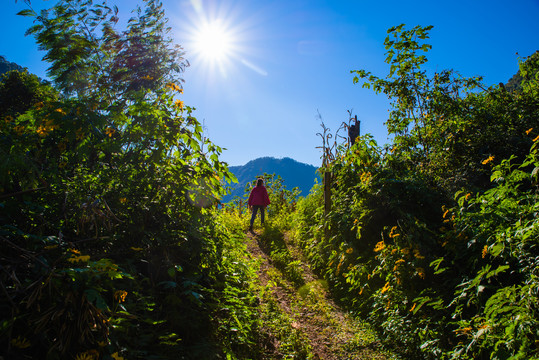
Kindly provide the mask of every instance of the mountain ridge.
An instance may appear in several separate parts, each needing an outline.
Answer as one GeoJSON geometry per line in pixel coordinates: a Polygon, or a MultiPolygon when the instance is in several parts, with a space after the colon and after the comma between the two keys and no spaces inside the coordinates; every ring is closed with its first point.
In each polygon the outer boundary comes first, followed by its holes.
{"type": "Polygon", "coordinates": [[[244,165],[236,166],[229,166],[229,170],[235,175],[238,180],[238,184],[231,184],[232,189],[231,193],[223,198],[222,203],[230,202],[236,196],[243,197],[245,186],[265,173],[279,175],[283,179],[283,183],[289,191],[296,187],[301,191],[299,196],[306,196],[315,183],[315,179],[321,180],[317,172],[318,168],[312,165],[300,162],[289,157],[278,158],[267,156],[251,160],[244,165]]]}

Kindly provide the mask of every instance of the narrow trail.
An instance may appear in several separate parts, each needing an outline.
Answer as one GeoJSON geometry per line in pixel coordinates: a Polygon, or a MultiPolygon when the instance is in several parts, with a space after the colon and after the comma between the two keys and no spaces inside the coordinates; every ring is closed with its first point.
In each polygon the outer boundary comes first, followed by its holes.
{"type": "MultiPolygon", "coordinates": [[[[365,325],[361,323],[339,308],[331,298],[327,288],[327,283],[316,276],[304,260],[300,249],[296,248],[287,233],[283,234],[284,243],[292,260],[283,269],[283,264],[273,260],[274,256],[261,234],[247,233],[247,248],[252,257],[259,262],[258,279],[262,288],[271,293],[270,301],[274,301],[278,306],[279,310],[289,319],[291,328],[298,332],[298,336],[308,342],[306,346],[309,350],[308,359],[332,360],[357,359],[397,359],[381,349],[374,332],[365,325]],[[297,276],[291,282],[288,268],[295,269],[294,273],[301,274],[301,279],[297,276]]],[[[289,358],[280,353],[278,340],[272,339],[273,345],[263,359],[272,359],[289,358]]]]}

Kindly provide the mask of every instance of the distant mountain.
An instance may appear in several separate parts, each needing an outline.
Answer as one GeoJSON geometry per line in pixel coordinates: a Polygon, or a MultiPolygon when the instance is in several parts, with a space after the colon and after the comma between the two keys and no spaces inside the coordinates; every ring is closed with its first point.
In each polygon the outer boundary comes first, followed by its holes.
{"type": "Polygon", "coordinates": [[[234,188],[231,194],[227,196],[223,199],[223,203],[229,202],[236,196],[243,197],[245,186],[265,173],[270,174],[275,174],[281,176],[284,186],[291,191],[294,187],[298,187],[301,191],[300,196],[307,196],[315,183],[315,178],[321,179],[316,172],[317,168],[314,166],[299,162],[290,158],[277,159],[272,157],[264,157],[253,160],[242,166],[232,166],[228,169],[238,178],[238,184],[233,184],[234,188]]]}
{"type": "Polygon", "coordinates": [[[0,55],[0,75],[1,75],[9,71],[14,70],[23,71],[24,69],[23,67],[13,62],[9,62],[5,57],[0,55]]]}

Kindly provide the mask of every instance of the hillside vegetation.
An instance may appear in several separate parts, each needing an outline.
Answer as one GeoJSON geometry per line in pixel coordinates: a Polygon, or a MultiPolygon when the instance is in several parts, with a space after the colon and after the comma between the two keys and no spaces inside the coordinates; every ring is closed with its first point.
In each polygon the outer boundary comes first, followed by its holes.
{"type": "Polygon", "coordinates": [[[321,173],[328,173],[331,208],[324,203],[324,188],[318,184],[301,201],[277,174],[264,174],[271,201],[266,225],[247,235],[248,212],[232,203],[222,208],[215,206],[225,193],[224,184],[234,182],[234,176],[219,158],[222,149],[203,137],[201,125],[182,99],[181,74],[186,65],[181,49],[171,43],[160,1],[147,0],[122,31],[116,29],[118,10],[89,2],[65,0],[46,13],[20,12],[35,19],[30,32],[46,55],[51,85],[24,71],[9,71],[0,78],[0,356],[6,359],[365,359],[539,359],[539,268],[537,203],[539,124],[539,57],[537,53],[520,64],[521,85],[511,92],[501,86],[486,87],[479,78],[463,78],[450,70],[432,74],[423,70],[429,27],[391,28],[386,43],[390,73],[380,77],[363,70],[353,71],[355,81],[391,98],[391,112],[386,124],[393,143],[381,148],[368,135],[327,148],[321,173]]]}

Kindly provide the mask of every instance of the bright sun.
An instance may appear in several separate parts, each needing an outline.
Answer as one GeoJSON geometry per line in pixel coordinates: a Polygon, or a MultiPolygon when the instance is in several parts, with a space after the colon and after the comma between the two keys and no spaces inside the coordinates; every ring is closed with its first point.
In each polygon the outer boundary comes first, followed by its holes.
{"type": "Polygon", "coordinates": [[[194,49],[203,60],[220,63],[227,60],[232,55],[233,49],[233,37],[230,31],[220,22],[216,21],[203,25],[194,36],[194,49]]]}

